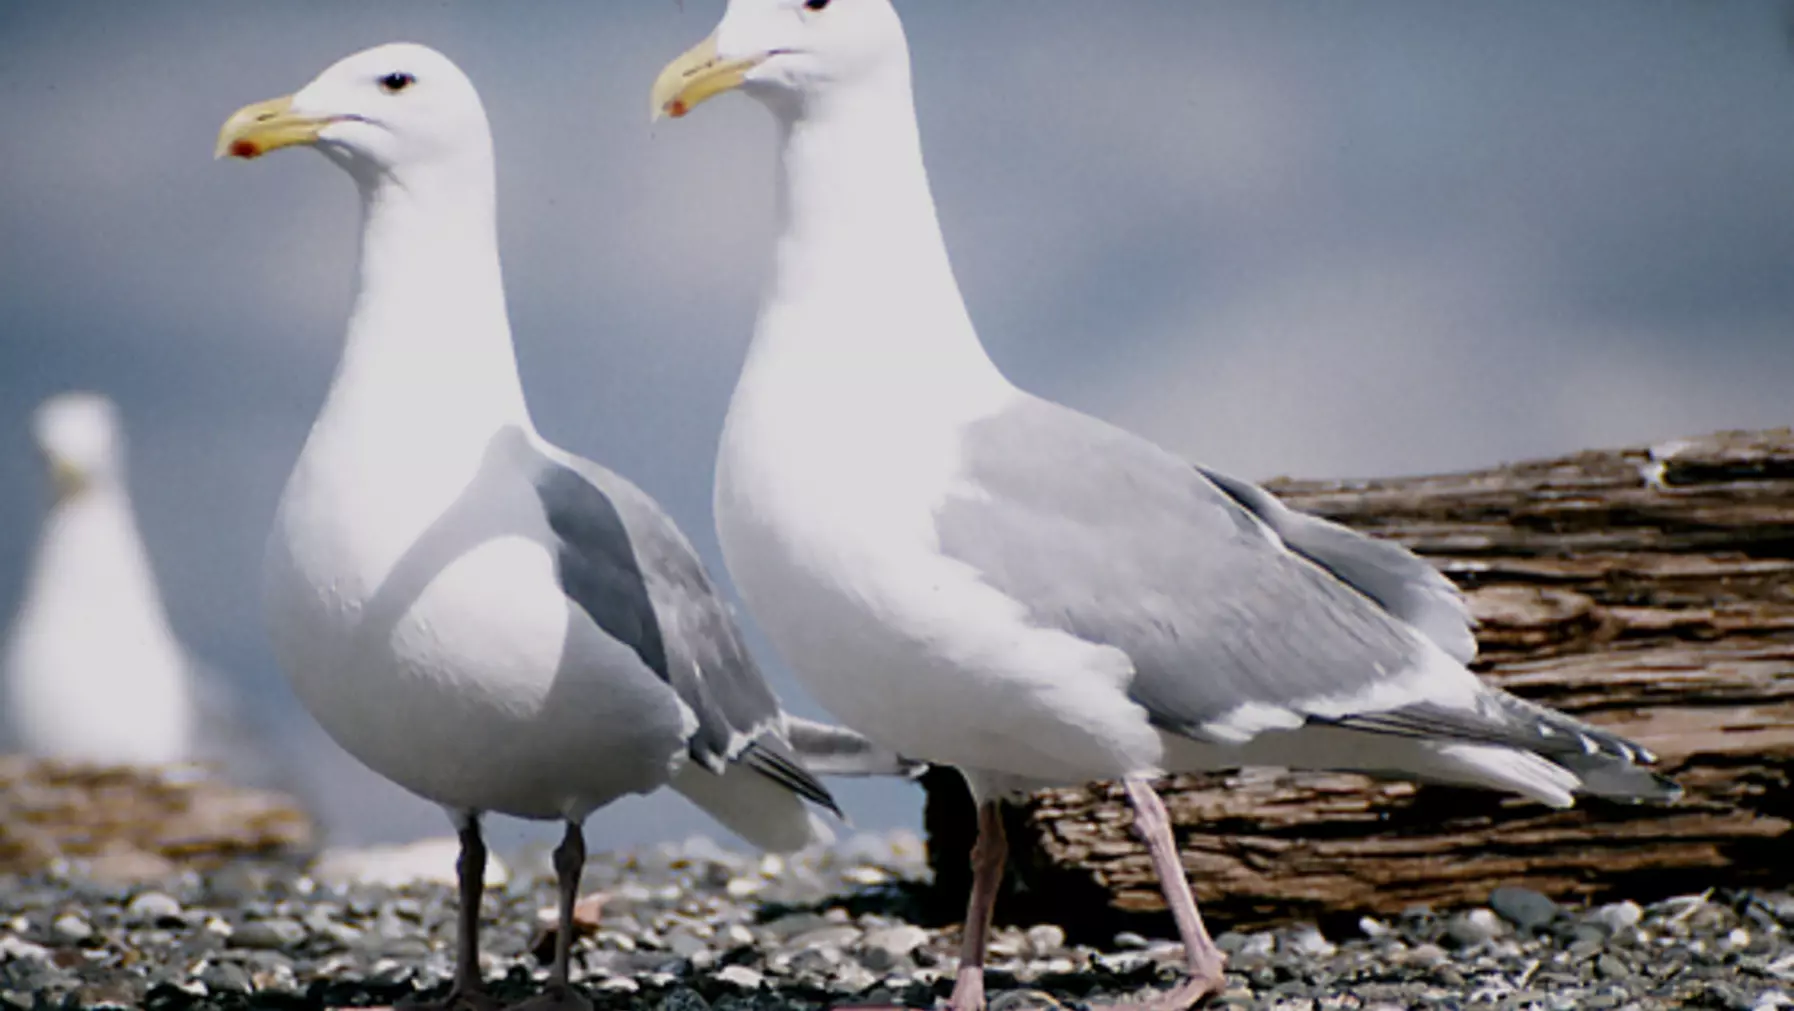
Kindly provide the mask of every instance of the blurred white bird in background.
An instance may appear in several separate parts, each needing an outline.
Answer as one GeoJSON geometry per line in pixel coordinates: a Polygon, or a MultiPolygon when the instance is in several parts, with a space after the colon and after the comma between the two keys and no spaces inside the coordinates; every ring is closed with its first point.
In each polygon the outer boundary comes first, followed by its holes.
{"type": "Polygon", "coordinates": [[[129,498],[124,465],[125,447],[116,405],[103,394],[71,391],[46,400],[33,415],[32,433],[48,473],[52,494],[18,611],[8,635],[0,670],[5,685],[3,721],[10,749],[45,758],[106,764],[157,765],[190,761],[215,762],[237,781],[267,784],[276,766],[225,676],[189,655],[171,628],[129,498]]]}

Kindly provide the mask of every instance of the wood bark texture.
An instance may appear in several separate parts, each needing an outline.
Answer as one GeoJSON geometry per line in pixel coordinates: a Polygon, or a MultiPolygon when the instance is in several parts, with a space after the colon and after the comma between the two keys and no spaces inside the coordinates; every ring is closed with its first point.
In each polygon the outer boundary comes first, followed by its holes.
{"type": "MultiPolygon", "coordinates": [[[[1622,733],[1659,753],[1662,771],[1684,785],[1686,798],[1667,808],[1586,801],[1565,812],[1487,792],[1375,780],[1353,775],[1256,771],[1176,777],[1161,784],[1191,881],[1207,916],[1236,927],[1400,911],[1413,904],[1479,904],[1499,885],[1522,885],[1571,902],[1615,896],[1643,899],[1714,887],[1794,884],[1794,432],[1726,432],[1647,448],[1599,451],[1454,475],[1369,481],[1273,481],[1267,485],[1292,506],[1407,545],[1433,561],[1465,590],[1479,625],[1479,672],[1501,687],[1622,733]]],[[[1163,914],[1161,895],[1118,785],[1041,791],[1007,815],[1012,852],[1009,919],[1077,924],[1098,934],[1163,914]]],[[[972,809],[955,773],[930,772],[927,824],[942,916],[964,898],[972,809]]]]}

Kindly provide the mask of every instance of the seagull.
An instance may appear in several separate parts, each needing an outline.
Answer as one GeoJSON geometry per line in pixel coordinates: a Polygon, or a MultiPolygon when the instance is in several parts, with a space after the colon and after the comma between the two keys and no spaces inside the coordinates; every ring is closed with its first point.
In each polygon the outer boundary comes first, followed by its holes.
{"type": "Polygon", "coordinates": [[[46,400],[33,415],[32,432],[50,478],[53,499],[44,520],[21,606],[6,647],[4,664],[11,737],[23,752],[42,757],[107,764],[159,765],[189,759],[197,730],[189,660],[170,625],[136,522],[125,479],[123,440],[114,403],[101,394],[71,391],[46,400]]]}
{"type": "Polygon", "coordinates": [[[134,515],[124,472],[125,442],[116,405],[102,393],[72,390],[47,399],[34,412],[31,431],[47,471],[52,493],[23,597],[0,661],[11,743],[25,753],[57,760],[146,766],[188,762],[212,763],[238,782],[265,784],[272,776],[273,760],[246,721],[245,709],[226,676],[189,653],[172,629],[134,515]]]}
{"type": "Polygon", "coordinates": [[[488,1006],[478,966],[477,930],[486,853],[479,822],[487,811],[566,824],[556,852],[560,925],[549,985],[532,1007],[590,1007],[568,981],[573,910],[585,857],[582,822],[618,797],[670,785],[753,845],[787,852],[830,836],[806,802],[839,816],[834,799],[805,766],[792,739],[819,752],[832,772],[876,756],[856,734],[785,715],[689,542],[651,498],[620,476],[547,442],[533,427],[521,387],[507,317],[497,245],[494,152],[486,116],[474,85],[447,57],[421,45],[393,43],[350,55],[292,95],[246,106],[222,126],[216,154],[248,159],[291,145],[314,146],[357,183],[363,215],[358,282],[339,367],[279,503],[265,562],[265,599],[277,653],[298,696],[333,739],[367,766],[446,810],[459,833],[460,941],[448,1006],[488,1006]]]}
{"type": "Polygon", "coordinates": [[[1224,987],[1224,960],[1201,921],[1152,779],[1168,773],[1259,765],[1344,770],[1494,788],[1565,807],[1579,791],[1631,799],[1669,799],[1674,786],[1638,766],[1653,757],[1638,745],[1487,686],[1466,668],[1475,648],[1464,603],[1444,577],[1404,549],[1289,510],[1261,487],[1194,465],[1127,431],[1020,390],[1005,378],[982,347],[955,282],[924,169],[904,30],[889,0],[731,0],[715,33],[663,69],[651,92],[652,115],[682,116],[706,100],[738,88],[767,106],[779,126],[780,165],[776,261],[720,442],[714,509],[727,566],[750,611],[819,702],[847,725],[897,753],[962,769],[979,808],[973,884],[952,1005],[960,1011],[984,1007],[983,964],[996,888],[1007,856],[997,804],[1032,786],[1121,779],[1184,943],[1189,978],[1161,1001],[1184,1007],[1224,987]]]}

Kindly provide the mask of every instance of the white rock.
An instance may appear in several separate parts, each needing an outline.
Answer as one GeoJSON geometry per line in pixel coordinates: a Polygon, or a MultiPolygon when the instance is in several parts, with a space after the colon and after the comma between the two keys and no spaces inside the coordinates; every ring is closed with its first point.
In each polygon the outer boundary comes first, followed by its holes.
{"type": "Polygon", "coordinates": [[[1635,926],[1640,923],[1643,917],[1643,910],[1638,904],[1629,900],[1602,905],[1593,911],[1590,918],[1613,934],[1626,928],[1635,926]]]}
{"type": "Polygon", "coordinates": [[[1026,933],[1027,940],[1034,957],[1041,958],[1063,949],[1066,941],[1065,931],[1059,926],[1052,924],[1039,924],[1028,929],[1026,933]]]}
{"type": "Polygon", "coordinates": [[[1337,946],[1326,939],[1314,925],[1303,925],[1296,928],[1285,937],[1283,943],[1292,951],[1310,956],[1323,958],[1331,956],[1337,952],[1337,946]]]}
{"type": "Polygon", "coordinates": [[[912,925],[902,924],[873,931],[867,934],[860,943],[863,950],[879,949],[899,959],[909,954],[928,943],[929,935],[926,930],[912,925]]]}
{"type": "Polygon", "coordinates": [[[604,992],[630,994],[638,992],[640,988],[636,982],[628,977],[618,976],[609,976],[593,984],[594,989],[604,992]]]}
{"type": "Polygon", "coordinates": [[[731,898],[739,900],[750,898],[760,893],[765,889],[767,882],[763,879],[747,877],[737,877],[729,880],[726,886],[726,892],[731,898]]]}
{"type": "Polygon", "coordinates": [[[761,973],[742,965],[729,965],[718,971],[714,976],[719,981],[742,990],[756,990],[762,987],[764,979],[761,973]]]}
{"type": "Polygon", "coordinates": [[[42,946],[13,936],[0,936],[0,964],[15,960],[48,961],[51,954],[50,950],[42,946]]]}

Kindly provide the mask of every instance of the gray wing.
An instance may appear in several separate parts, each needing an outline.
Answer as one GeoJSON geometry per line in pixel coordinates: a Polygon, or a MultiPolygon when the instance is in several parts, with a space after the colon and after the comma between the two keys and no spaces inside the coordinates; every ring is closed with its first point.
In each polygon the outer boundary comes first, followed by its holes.
{"type": "Polygon", "coordinates": [[[1290,509],[1269,491],[1257,485],[1199,465],[1197,469],[1218,488],[1272,529],[1288,548],[1320,566],[1432,640],[1457,661],[1467,664],[1475,658],[1477,649],[1472,619],[1463,597],[1454,584],[1425,561],[1398,543],[1373,538],[1331,521],[1290,509]]]}
{"type": "Polygon", "coordinates": [[[1420,657],[1421,643],[1393,613],[1338,572],[1285,545],[1274,528],[1195,468],[1133,434],[1044,400],[1029,398],[1017,407],[974,424],[963,434],[961,487],[936,514],[941,550],[975,568],[986,582],[1026,606],[1033,621],[1127,652],[1136,669],[1129,693],[1161,728],[1200,739],[1216,739],[1215,721],[1252,702],[1365,731],[1496,743],[1554,755],[1584,756],[1596,750],[1624,762],[1643,755],[1639,748],[1588,726],[1489,689],[1476,711],[1445,707],[1420,696],[1372,713],[1323,716],[1302,711],[1303,700],[1360,698],[1379,682],[1402,674],[1420,657]]]}
{"type": "Polygon", "coordinates": [[[745,647],[738,629],[690,544],[654,501],[626,480],[588,461],[576,460],[578,469],[546,460],[534,483],[550,527],[559,540],[558,569],[564,591],[602,630],[631,647],[647,666],[660,676],[694,714],[698,725],[687,745],[692,758],[719,774],[727,762],[742,761],[806,799],[839,813],[832,796],[797,759],[783,733],[780,706],[745,647]]]}

